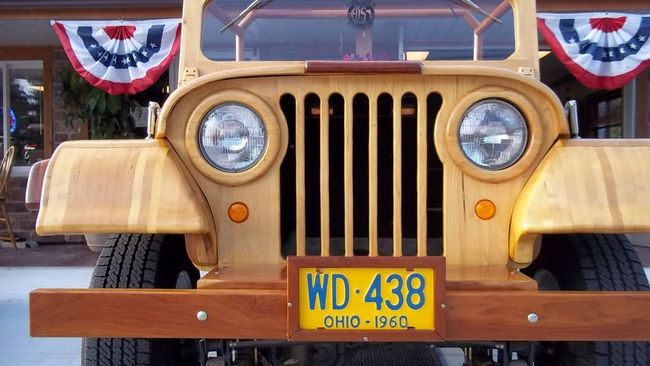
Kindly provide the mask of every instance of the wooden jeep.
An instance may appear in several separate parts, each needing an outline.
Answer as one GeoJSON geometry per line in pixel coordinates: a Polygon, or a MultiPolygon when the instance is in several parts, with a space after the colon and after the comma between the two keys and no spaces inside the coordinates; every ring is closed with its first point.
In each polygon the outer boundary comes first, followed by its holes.
{"type": "Polygon", "coordinates": [[[83,365],[162,364],[352,364],[370,354],[390,354],[374,364],[423,364],[438,347],[464,348],[466,364],[605,365],[649,364],[650,294],[642,266],[623,233],[650,232],[650,140],[595,140],[571,138],[569,119],[556,95],[539,81],[538,44],[533,0],[395,0],[309,1],[185,0],[178,86],[159,111],[151,107],[150,138],[136,141],[79,141],[63,143],[55,152],[45,173],[37,230],[39,234],[113,233],[97,262],[90,289],[38,289],[30,295],[31,335],[84,337],[83,365]]]}

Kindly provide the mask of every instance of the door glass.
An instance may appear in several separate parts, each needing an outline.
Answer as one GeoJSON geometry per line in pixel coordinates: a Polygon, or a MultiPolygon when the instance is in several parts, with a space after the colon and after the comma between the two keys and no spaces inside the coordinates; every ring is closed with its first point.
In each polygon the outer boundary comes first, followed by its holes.
{"type": "MultiPolygon", "coordinates": [[[[16,150],[14,165],[19,166],[30,165],[39,160],[43,160],[44,134],[44,128],[42,114],[42,99],[44,87],[43,81],[42,64],[39,60],[4,63],[8,71],[4,74],[9,76],[7,81],[3,81],[3,92],[9,92],[9,102],[8,106],[3,105],[9,112],[7,116],[8,120],[3,121],[2,133],[8,132],[10,145],[15,146],[16,150]]],[[[2,152],[7,151],[3,140],[2,152]]]]}

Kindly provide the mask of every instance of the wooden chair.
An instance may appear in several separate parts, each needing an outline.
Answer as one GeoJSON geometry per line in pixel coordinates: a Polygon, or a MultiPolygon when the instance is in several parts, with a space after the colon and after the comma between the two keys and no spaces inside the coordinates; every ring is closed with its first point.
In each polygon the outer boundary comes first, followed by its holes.
{"type": "Polygon", "coordinates": [[[11,169],[13,165],[15,152],[14,146],[10,146],[0,164],[0,221],[5,223],[7,234],[4,236],[0,236],[0,240],[10,241],[15,249],[17,249],[16,241],[13,232],[11,221],[6,209],[6,205],[9,195],[10,181],[11,169]]]}

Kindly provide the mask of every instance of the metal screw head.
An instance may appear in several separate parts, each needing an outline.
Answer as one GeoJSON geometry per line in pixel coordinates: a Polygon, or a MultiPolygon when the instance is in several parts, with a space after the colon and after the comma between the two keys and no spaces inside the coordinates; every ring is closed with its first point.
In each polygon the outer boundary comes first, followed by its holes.
{"type": "Polygon", "coordinates": [[[206,321],[208,317],[208,313],[202,310],[200,311],[198,311],[196,316],[199,321],[206,321]]]}
{"type": "Polygon", "coordinates": [[[447,305],[446,307],[446,304],[442,303],[444,304],[441,304],[441,308],[444,309],[446,309],[447,305]]]}
{"type": "Polygon", "coordinates": [[[538,322],[539,321],[539,317],[538,314],[534,313],[530,313],[529,315],[528,313],[527,319],[529,323],[534,324],[538,322]]]}
{"type": "Polygon", "coordinates": [[[363,337],[363,341],[366,342],[368,342],[369,338],[368,340],[368,337],[363,337]]]}
{"type": "Polygon", "coordinates": [[[290,308],[293,306],[291,302],[290,301],[287,305],[289,309],[290,308]]]}

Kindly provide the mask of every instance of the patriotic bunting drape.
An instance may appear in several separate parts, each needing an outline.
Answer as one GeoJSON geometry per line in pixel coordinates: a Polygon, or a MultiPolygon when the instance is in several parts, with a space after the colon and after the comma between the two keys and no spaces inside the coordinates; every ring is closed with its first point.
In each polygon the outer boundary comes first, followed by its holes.
{"type": "Polygon", "coordinates": [[[578,80],[590,88],[616,89],[621,87],[635,77],[650,65],[650,15],[611,13],[589,13],[559,14],[539,13],[538,18],[538,27],[554,53],[578,80]]]}
{"type": "Polygon", "coordinates": [[[123,94],[135,94],[151,86],[162,74],[179,51],[181,26],[179,19],[165,19],[133,22],[118,21],[51,21],[52,25],[74,69],[87,81],[94,86],[114,95],[123,94]]]}

